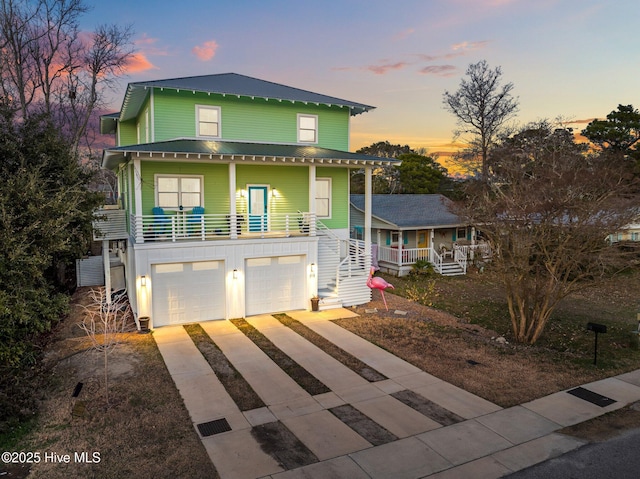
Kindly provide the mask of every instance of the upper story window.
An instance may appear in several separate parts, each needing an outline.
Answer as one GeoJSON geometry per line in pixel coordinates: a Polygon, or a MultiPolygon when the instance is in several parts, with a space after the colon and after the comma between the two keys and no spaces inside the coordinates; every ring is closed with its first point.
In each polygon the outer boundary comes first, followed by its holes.
{"type": "Polygon", "coordinates": [[[200,106],[196,106],[196,114],[197,136],[202,137],[220,137],[220,128],[221,114],[220,107],[210,106],[200,106]]]}
{"type": "Polygon", "coordinates": [[[156,175],[156,206],[169,209],[190,208],[203,205],[203,176],[167,175],[156,175]]]}
{"type": "Polygon", "coordinates": [[[331,218],[331,178],[316,178],[316,215],[320,218],[331,218]]]}
{"type": "Polygon", "coordinates": [[[310,115],[298,114],[298,143],[318,143],[318,119],[317,115],[310,115]]]}

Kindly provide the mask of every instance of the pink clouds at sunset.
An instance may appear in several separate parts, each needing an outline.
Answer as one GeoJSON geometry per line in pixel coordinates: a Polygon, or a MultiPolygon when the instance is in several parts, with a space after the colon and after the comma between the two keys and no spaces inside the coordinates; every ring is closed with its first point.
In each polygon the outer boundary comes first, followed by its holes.
{"type": "Polygon", "coordinates": [[[139,73],[156,68],[149,60],[144,53],[138,52],[131,55],[127,61],[126,70],[127,74],[132,74],[139,73]]]}
{"type": "Polygon", "coordinates": [[[212,59],[215,55],[219,45],[215,40],[211,40],[205,42],[200,45],[197,45],[192,48],[192,52],[199,60],[204,61],[208,61],[212,59]]]}

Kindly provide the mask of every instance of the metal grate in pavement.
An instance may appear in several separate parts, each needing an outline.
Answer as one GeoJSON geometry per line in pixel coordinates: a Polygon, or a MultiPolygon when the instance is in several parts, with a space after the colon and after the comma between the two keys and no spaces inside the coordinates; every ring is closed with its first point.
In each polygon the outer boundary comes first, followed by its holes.
{"type": "Polygon", "coordinates": [[[230,431],[232,430],[225,417],[224,418],[204,423],[197,424],[198,431],[199,431],[202,437],[206,437],[217,434],[230,431]]]}
{"type": "Polygon", "coordinates": [[[567,391],[568,393],[573,395],[579,398],[601,407],[605,407],[610,405],[616,402],[616,401],[612,399],[581,387],[577,387],[577,388],[567,391]]]}

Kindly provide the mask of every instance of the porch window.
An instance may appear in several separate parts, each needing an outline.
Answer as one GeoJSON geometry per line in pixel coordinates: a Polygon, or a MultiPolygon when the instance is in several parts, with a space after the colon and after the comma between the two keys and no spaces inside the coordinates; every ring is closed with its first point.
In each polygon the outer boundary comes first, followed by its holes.
{"type": "Polygon", "coordinates": [[[220,137],[220,124],[221,114],[220,107],[208,106],[196,106],[196,114],[197,136],[202,137],[220,137]]]}
{"type": "Polygon", "coordinates": [[[316,214],[318,218],[331,218],[331,178],[316,178],[316,214]]]}
{"type": "Polygon", "coordinates": [[[463,240],[467,239],[467,233],[466,228],[457,228],[457,232],[456,237],[454,240],[456,239],[459,240],[463,240]]]}
{"type": "Polygon", "coordinates": [[[308,115],[298,114],[298,143],[318,143],[318,119],[317,115],[308,115]]]}
{"type": "Polygon", "coordinates": [[[192,176],[176,175],[172,176],[164,175],[156,175],[156,206],[169,209],[192,208],[195,206],[202,206],[203,202],[202,194],[203,176],[192,176]]]}

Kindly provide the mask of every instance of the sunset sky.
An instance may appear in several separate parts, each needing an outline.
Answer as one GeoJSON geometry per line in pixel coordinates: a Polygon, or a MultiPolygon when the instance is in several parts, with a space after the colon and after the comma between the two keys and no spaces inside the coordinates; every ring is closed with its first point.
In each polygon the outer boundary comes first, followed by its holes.
{"type": "Polygon", "coordinates": [[[592,118],[603,117],[622,103],[640,107],[640,2],[636,0],[406,0],[321,0],[313,2],[284,0],[181,0],[114,0],[98,3],[82,20],[84,29],[90,30],[100,23],[134,24],[137,55],[114,97],[113,109],[118,111],[127,82],[197,75],[234,72],[376,106],[374,111],[352,118],[351,150],[384,140],[438,152],[451,151],[455,118],[441,107],[444,90],[456,91],[468,65],[484,59],[493,67],[501,66],[504,81],[514,83],[514,96],[519,97],[520,111],[517,120],[521,123],[560,116],[573,122],[581,130],[592,118]]]}

